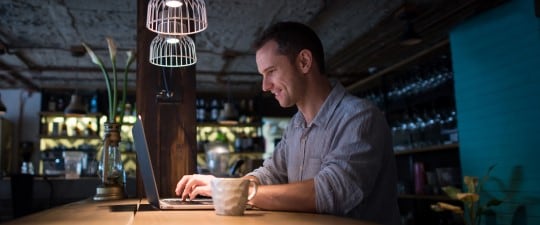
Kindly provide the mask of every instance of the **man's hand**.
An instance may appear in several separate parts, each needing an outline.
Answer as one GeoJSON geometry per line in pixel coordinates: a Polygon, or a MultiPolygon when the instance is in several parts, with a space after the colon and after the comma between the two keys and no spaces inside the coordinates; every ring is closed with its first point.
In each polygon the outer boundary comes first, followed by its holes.
{"type": "Polygon", "coordinates": [[[189,199],[194,199],[198,195],[206,196],[210,197],[212,195],[212,191],[210,185],[210,181],[215,177],[211,175],[203,175],[195,174],[193,175],[186,175],[181,178],[176,187],[175,191],[176,195],[180,196],[184,200],[189,197],[189,199]]]}

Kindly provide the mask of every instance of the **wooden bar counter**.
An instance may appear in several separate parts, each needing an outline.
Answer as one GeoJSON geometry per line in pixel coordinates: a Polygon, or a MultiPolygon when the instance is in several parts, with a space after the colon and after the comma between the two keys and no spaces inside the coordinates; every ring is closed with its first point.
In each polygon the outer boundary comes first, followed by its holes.
{"type": "Polygon", "coordinates": [[[328,215],[306,213],[286,212],[254,210],[247,210],[244,216],[219,216],[215,214],[213,210],[157,210],[148,205],[146,200],[126,199],[126,200],[97,202],[90,200],[85,200],[50,209],[3,223],[5,225],[26,225],[53,224],[57,225],[70,224],[76,224],[117,225],[121,224],[132,225],[146,225],[150,224],[157,225],[180,224],[209,225],[221,224],[222,225],[230,225],[250,224],[254,225],[275,224],[293,224],[297,225],[308,224],[319,224],[323,225],[330,224],[345,224],[368,225],[373,224],[366,222],[347,218],[328,215]]]}
{"type": "Polygon", "coordinates": [[[42,211],[15,219],[1,224],[4,225],[38,225],[42,224],[67,225],[79,224],[98,225],[107,225],[132,224],[139,200],[135,199],[130,199],[115,201],[107,201],[99,202],[88,199],[72,203],[42,211]]]}

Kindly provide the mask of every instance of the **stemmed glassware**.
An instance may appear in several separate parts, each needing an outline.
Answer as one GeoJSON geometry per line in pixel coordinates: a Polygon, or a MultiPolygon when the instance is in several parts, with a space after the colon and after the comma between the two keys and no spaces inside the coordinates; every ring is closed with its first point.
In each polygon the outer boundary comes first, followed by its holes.
{"type": "Polygon", "coordinates": [[[453,82],[453,73],[447,55],[442,55],[423,65],[418,65],[413,67],[404,74],[399,74],[389,81],[392,82],[384,89],[380,88],[376,89],[368,90],[358,95],[370,100],[384,111],[389,110],[403,110],[400,115],[394,114],[388,118],[392,131],[395,151],[452,143],[456,141],[448,136],[457,133],[457,124],[456,111],[452,103],[448,103],[442,107],[433,105],[427,107],[425,105],[418,105],[415,98],[420,97],[428,92],[441,87],[449,82],[453,82]]]}
{"type": "Polygon", "coordinates": [[[397,80],[392,83],[390,90],[386,93],[386,97],[390,100],[397,100],[404,97],[413,96],[432,90],[440,86],[453,79],[453,73],[448,67],[444,65],[439,65],[437,64],[432,66],[425,69],[416,68],[412,70],[411,74],[405,78],[397,80]]]}
{"type": "Polygon", "coordinates": [[[456,129],[457,125],[456,110],[452,107],[448,108],[426,108],[421,111],[416,111],[411,114],[408,112],[404,112],[398,119],[391,123],[391,128],[393,136],[394,146],[394,151],[399,151],[430,146],[452,143],[452,140],[445,134],[456,129]]]}

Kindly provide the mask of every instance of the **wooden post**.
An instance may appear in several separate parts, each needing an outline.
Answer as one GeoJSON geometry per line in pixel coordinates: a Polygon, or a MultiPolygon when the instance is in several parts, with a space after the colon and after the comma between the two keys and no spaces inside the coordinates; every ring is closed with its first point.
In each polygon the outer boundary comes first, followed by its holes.
{"type": "MultiPolygon", "coordinates": [[[[196,169],[196,150],[195,89],[195,66],[179,68],[162,68],[149,63],[149,47],[152,40],[157,34],[150,31],[145,27],[148,0],[137,0],[137,62],[136,97],[136,108],[143,120],[158,190],[162,197],[174,197],[174,189],[181,176],[194,173],[196,169]],[[165,88],[163,75],[165,75],[168,88],[174,95],[170,98],[160,98],[156,96],[165,88]]],[[[144,188],[138,172],[137,187],[138,198],[144,196],[144,188]]]]}

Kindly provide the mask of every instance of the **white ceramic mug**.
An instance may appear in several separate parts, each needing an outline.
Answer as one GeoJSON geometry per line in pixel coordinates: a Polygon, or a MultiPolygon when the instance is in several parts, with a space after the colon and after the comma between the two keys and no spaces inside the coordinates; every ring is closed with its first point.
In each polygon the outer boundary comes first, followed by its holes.
{"type": "Polygon", "coordinates": [[[215,212],[217,215],[236,216],[240,216],[244,214],[245,209],[247,201],[251,200],[256,194],[258,185],[254,181],[241,178],[215,178],[211,180],[212,196],[215,212]],[[253,191],[248,195],[250,186],[253,186],[253,191]]]}

